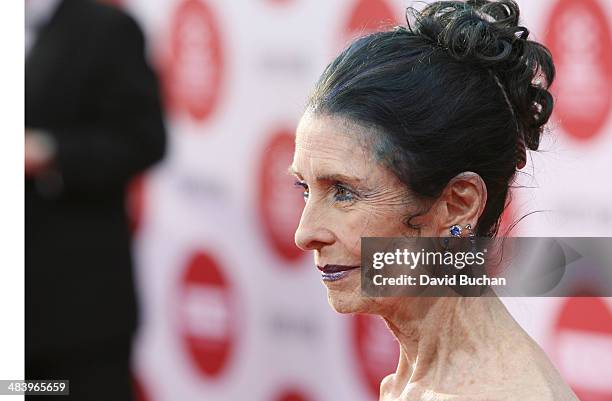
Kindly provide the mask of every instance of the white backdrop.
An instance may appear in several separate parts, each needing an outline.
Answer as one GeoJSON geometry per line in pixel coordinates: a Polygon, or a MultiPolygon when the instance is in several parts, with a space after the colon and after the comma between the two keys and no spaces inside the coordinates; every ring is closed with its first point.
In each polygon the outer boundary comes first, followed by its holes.
{"type": "MultiPolygon", "coordinates": [[[[292,237],[304,202],[284,172],[291,161],[293,134],[308,92],[325,66],[351,36],[376,27],[381,19],[401,21],[407,1],[359,0],[234,0],[123,0],[121,6],[138,19],[147,35],[152,63],[160,70],[168,110],[167,121],[172,144],[165,162],[133,186],[131,204],[135,220],[135,249],[143,318],[134,357],[135,376],[146,401],[238,400],[273,401],[377,400],[379,379],[395,370],[398,349],[381,322],[368,316],[343,316],[332,312],[310,257],[295,250],[292,237]]],[[[609,236],[612,232],[612,190],[610,184],[612,145],[612,72],[611,39],[612,3],[608,0],[525,0],[518,2],[533,39],[545,42],[554,53],[558,73],[555,85],[556,111],[540,154],[533,155],[518,183],[535,188],[516,190],[506,221],[512,221],[531,211],[546,210],[524,219],[513,234],[529,236],[609,236]]],[[[612,400],[612,303],[604,299],[507,299],[507,304],[518,321],[541,344],[582,399],[590,401],[612,400]]]]}

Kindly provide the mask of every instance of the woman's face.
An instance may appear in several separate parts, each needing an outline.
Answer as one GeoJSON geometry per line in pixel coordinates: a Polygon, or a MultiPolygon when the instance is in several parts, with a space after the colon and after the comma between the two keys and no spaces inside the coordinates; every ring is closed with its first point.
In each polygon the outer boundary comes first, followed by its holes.
{"type": "Polygon", "coordinates": [[[416,205],[406,188],[389,170],[376,161],[363,140],[366,129],[339,117],[323,116],[307,112],[302,118],[297,129],[294,158],[290,170],[298,178],[296,183],[304,192],[305,206],[295,236],[295,242],[300,249],[313,251],[315,264],[328,290],[329,303],[339,312],[376,312],[376,305],[381,306],[375,299],[360,297],[360,237],[396,237],[410,234],[408,229],[402,222],[403,218],[416,210],[416,205]]]}

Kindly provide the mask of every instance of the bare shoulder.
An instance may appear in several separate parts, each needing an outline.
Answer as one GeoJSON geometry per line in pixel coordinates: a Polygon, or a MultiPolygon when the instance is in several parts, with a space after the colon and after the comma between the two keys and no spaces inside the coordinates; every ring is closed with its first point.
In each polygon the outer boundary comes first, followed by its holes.
{"type": "Polygon", "coordinates": [[[492,389],[482,392],[468,393],[450,397],[430,398],[421,398],[421,401],[426,399],[429,400],[434,399],[437,401],[514,401],[518,400],[525,401],[579,401],[570,388],[563,383],[560,385],[553,383],[543,383],[540,385],[519,385],[502,388],[492,389]]]}
{"type": "Polygon", "coordinates": [[[525,401],[579,401],[577,397],[541,348],[532,339],[515,348],[514,355],[502,361],[498,370],[489,370],[486,380],[477,382],[477,386],[471,388],[465,398],[461,398],[461,401],[514,401],[518,400],[525,401]]]}
{"type": "Polygon", "coordinates": [[[517,400],[517,394],[522,401],[578,401],[577,397],[541,348],[532,340],[530,346],[516,354],[523,356],[520,367],[515,365],[515,373],[508,389],[499,401],[504,401],[517,400]]]}
{"type": "MultiPolygon", "coordinates": [[[[504,353],[491,365],[483,364],[483,368],[470,373],[469,380],[458,381],[459,385],[455,388],[444,387],[440,382],[417,382],[409,384],[398,382],[395,374],[388,375],[381,381],[379,401],[514,401],[578,401],[577,397],[561,376],[542,349],[532,340],[525,341],[526,337],[521,341],[517,339],[512,339],[512,354],[504,353]]],[[[446,376],[445,383],[458,382],[446,376]]]]}
{"type": "Polygon", "coordinates": [[[551,382],[549,383],[541,383],[537,385],[531,385],[524,387],[517,386],[514,390],[505,391],[499,394],[493,401],[513,401],[519,399],[523,401],[579,401],[578,399],[571,389],[563,382],[551,382]]]}

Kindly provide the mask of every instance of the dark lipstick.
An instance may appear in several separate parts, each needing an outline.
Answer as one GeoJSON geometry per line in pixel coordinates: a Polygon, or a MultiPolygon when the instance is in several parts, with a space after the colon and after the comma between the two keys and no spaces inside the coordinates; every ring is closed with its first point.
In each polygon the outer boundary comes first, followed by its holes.
{"type": "Polygon", "coordinates": [[[350,270],[361,267],[359,266],[338,265],[332,264],[327,264],[324,266],[317,266],[320,271],[327,274],[333,273],[337,273],[343,271],[350,270]]]}

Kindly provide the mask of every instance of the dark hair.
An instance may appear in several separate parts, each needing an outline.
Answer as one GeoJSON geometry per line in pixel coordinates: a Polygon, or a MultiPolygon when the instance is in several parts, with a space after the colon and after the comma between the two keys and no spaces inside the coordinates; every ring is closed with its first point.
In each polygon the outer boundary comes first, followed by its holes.
{"type": "MultiPolygon", "coordinates": [[[[497,233],[500,217],[505,207],[509,187],[518,167],[524,166],[525,147],[537,151],[543,129],[552,112],[553,100],[548,90],[554,78],[554,67],[551,54],[544,45],[527,39],[530,31],[519,25],[519,7],[513,0],[490,1],[471,0],[466,2],[456,1],[437,1],[418,11],[411,7],[407,9],[407,26],[370,34],[354,41],[326,68],[309,99],[308,107],[316,113],[342,116],[364,126],[378,128],[374,150],[376,154],[414,194],[424,199],[436,199],[452,177],[464,171],[471,171],[480,175],[487,187],[488,197],[484,210],[476,226],[477,236],[493,236],[497,233]]],[[[409,222],[413,216],[404,220],[407,225],[418,228],[409,222]]]]}

